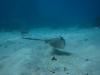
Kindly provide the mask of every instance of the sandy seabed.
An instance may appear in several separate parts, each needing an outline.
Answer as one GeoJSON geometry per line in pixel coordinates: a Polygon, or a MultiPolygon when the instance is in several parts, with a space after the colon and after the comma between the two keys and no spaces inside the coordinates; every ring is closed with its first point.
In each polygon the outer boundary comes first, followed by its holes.
{"type": "Polygon", "coordinates": [[[66,45],[64,49],[61,51],[67,52],[72,54],[68,55],[56,55],[52,54],[52,48],[47,44],[43,42],[39,41],[30,40],[22,39],[23,34],[22,36],[19,31],[9,32],[3,32],[5,31],[0,32],[0,75],[100,75],[100,29],[96,28],[91,28],[83,29],[73,28],[67,29],[69,28],[60,29],[42,28],[38,28],[36,29],[30,30],[28,34],[26,34],[26,35],[31,37],[44,39],[46,38],[50,38],[54,37],[63,36],[66,41],[66,45]]]}

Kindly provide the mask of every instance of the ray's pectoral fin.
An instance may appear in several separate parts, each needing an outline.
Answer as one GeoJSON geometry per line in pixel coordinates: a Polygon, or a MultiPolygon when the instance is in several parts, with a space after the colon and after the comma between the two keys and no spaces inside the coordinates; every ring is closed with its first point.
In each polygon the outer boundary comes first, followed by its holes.
{"type": "Polygon", "coordinates": [[[44,41],[47,43],[52,47],[58,49],[63,49],[65,46],[65,39],[64,38],[60,36],[60,37],[48,39],[44,41]]]}

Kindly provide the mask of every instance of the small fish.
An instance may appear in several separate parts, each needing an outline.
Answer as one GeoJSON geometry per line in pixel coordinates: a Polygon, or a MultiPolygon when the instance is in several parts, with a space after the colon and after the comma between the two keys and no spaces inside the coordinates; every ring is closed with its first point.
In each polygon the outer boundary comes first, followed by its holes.
{"type": "Polygon", "coordinates": [[[24,38],[23,36],[23,39],[34,40],[43,41],[48,44],[52,47],[56,49],[63,49],[65,46],[65,39],[61,36],[58,37],[49,39],[43,39],[45,40],[41,39],[31,38],[30,37],[24,38]]]}

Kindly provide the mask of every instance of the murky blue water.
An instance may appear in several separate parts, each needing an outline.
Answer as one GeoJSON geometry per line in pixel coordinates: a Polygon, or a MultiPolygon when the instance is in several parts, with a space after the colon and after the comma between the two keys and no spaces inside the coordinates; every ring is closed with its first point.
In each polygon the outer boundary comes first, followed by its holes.
{"type": "Polygon", "coordinates": [[[98,24],[100,24],[100,1],[98,0],[81,0],[27,0],[29,1],[25,0],[2,0],[4,1],[0,1],[0,29],[12,29],[12,30],[16,29],[25,28],[38,27],[49,26],[58,27],[58,26],[62,27],[81,26],[94,26],[98,24]],[[98,21],[99,19],[99,23],[98,21]]]}

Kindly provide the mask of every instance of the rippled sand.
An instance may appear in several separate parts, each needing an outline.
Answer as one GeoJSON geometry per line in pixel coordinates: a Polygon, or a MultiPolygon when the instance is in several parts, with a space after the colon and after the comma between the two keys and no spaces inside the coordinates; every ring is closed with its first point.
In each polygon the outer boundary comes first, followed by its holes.
{"type": "Polygon", "coordinates": [[[58,29],[42,28],[37,28],[39,29],[35,29],[31,30],[28,34],[24,34],[31,37],[40,38],[47,38],[56,37],[60,35],[63,36],[66,41],[66,43],[65,48],[60,52],[65,52],[72,53],[69,55],[58,55],[52,54],[53,51],[51,47],[47,44],[43,42],[39,41],[30,40],[22,39],[22,36],[24,36],[19,33],[21,32],[0,32],[0,75],[54,75],[52,74],[57,75],[99,75],[100,73],[100,29],[95,28],[87,29],[79,29],[75,28],[69,29],[58,29]]]}

